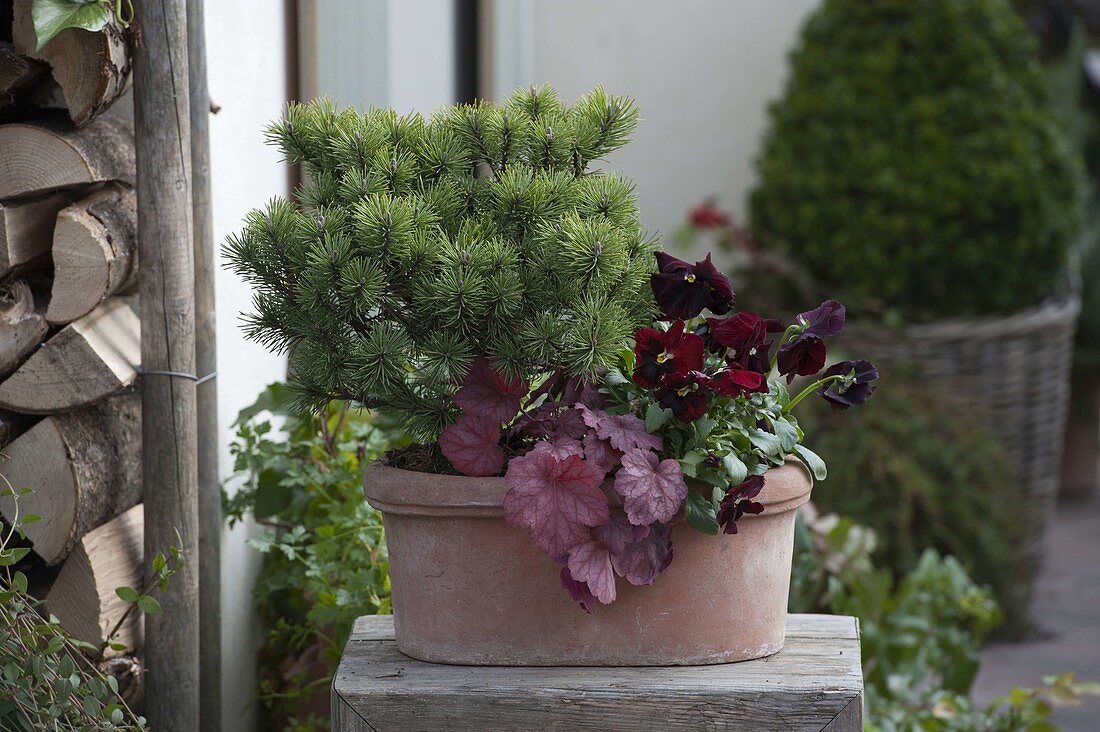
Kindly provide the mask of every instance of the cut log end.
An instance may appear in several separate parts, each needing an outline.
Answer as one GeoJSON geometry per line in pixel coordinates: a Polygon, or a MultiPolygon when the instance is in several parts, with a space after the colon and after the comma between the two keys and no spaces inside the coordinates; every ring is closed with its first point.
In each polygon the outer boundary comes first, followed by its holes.
{"type": "Polygon", "coordinates": [[[24,265],[46,255],[52,246],[56,218],[59,211],[73,201],[74,194],[70,192],[61,192],[14,201],[0,202],[0,276],[5,276],[17,267],[24,265]]]}
{"type": "Polygon", "coordinates": [[[35,306],[34,298],[30,288],[26,283],[19,281],[10,281],[0,286],[0,375],[6,374],[14,370],[44,339],[48,327],[44,316],[35,306]]]}
{"type": "Polygon", "coordinates": [[[61,211],[58,215],[53,240],[54,279],[46,319],[53,324],[69,323],[89,313],[110,295],[124,290],[133,284],[136,273],[136,200],[133,191],[115,183],[97,191],[61,211]]]}
{"type": "Polygon", "coordinates": [[[45,599],[47,611],[57,616],[63,628],[76,638],[97,646],[111,642],[123,644],[127,649],[136,650],[141,646],[139,613],[131,613],[113,637],[108,636],[123,617],[128,606],[114,591],[119,587],[140,587],[143,579],[143,507],[138,505],[88,533],[79,541],[63,564],[45,599]]]}
{"type": "Polygon", "coordinates": [[[119,392],[134,382],[140,358],[140,327],[137,315],[121,298],[111,298],[87,315],[68,325],[48,340],[0,385],[0,408],[26,414],[49,414],[71,410],[90,405],[119,392]]]}
{"type": "Polygon", "coordinates": [[[70,125],[42,122],[34,124],[19,123],[0,126],[0,178],[0,199],[23,197],[114,180],[133,182],[135,166],[133,134],[125,122],[113,119],[109,115],[97,119],[83,128],[74,128],[70,125]]]}
{"type": "Polygon", "coordinates": [[[48,62],[53,77],[61,89],[70,118],[78,126],[85,124],[107,108],[126,91],[130,82],[130,58],[124,33],[113,21],[101,32],[90,32],[75,28],[64,30],[38,51],[31,13],[32,0],[14,0],[13,38],[15,49],[25,56],[48,62]]]}
{"type": "MultiPolygon", "coordinates": [[[[44,418],[2,451],[7,459],[0,464],[0,471],[17,491],[30,488],[18,501],[20,513],[39,515],[42,520],[25,525],[24,531],[35,553],[48,564],[56,564],[65,558],[85,534],[133,506],[141,499],[141,452],[140,395],[130,393],[106,401],[88,409],[44,418]]],[[[15,502],[11,497],[0,498],[0,512],[10,520],[14,516],[15,502]]]]}

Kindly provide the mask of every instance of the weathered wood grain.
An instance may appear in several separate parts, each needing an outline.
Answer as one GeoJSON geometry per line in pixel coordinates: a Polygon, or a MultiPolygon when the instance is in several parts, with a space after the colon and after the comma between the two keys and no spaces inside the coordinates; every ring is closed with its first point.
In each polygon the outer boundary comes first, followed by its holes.
{"type": "Polygon", "coordinates": [[[535,668],[463,667],[418,662],[399,653],[394,642],[391,616],[363,617],[357,621],[333,684],[333,730],[355,732],[472,730],[502,732],[596,729],[617,732],[655,730],[839,730],[862,730],[862,677],[857,620],[847,616],[791,615],[788,620],[787,645],[779,654],[758,661],[708,666],[625,668],[539,667],[535,668]]]}
{"type": "Polygon", "coordinates": [[[140,312],[143,415],[143,470],[148,489],[144,493],[146,557],[178,543],[186,560],[159,599],[165,611],[145,618],[146,710],[150,728],[163,732],[190,732],[200,729],[199,653],[197,427],[195,381],[168,373],[195,375],[194,265],[192,229],[191,159],[186,0],[143,1],[135,4],[135,27],[142,40],[133,51],[134,103],[136,137],[140,312]]]}

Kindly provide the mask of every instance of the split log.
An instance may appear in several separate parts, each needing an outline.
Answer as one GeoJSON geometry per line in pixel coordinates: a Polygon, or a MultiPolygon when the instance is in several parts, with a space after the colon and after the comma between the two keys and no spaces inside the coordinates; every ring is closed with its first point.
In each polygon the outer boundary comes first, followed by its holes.
{"type": "Polygon", "coordinates": [[[140,327],[137,314],[120,298],[112,298],[86,316],[68,325],[44,343],[31,357],[0,385],[0,408],[27,414],[47,414],[72,410],[94,403],[119,392],[134,382],[140,358],[140,327]]]}
{"type": "Polygon", "coordinates": [[[45,317],[35,306],[33,294],[29,286],[22,281],[10,281],[0,286],[0,375],[8,373],[16,368],[30,352],[36,348],[45,337],[48,327],[45,317]]]}
{"type": "Polygon", "coordinates": [[[15,0],[12,32],[15,49],[25,56],[42,60],[49,64],[53,78],[61,88],[70,118],[77,126],[84,125],[101,112],[126,91],[130,81],[130,59],[124,31],[112,20],[100,33],[73,28],[62,31],[39,51],[31,14],[32,0],[15,0]]]}
{"type": "MultiPolygon", "coordinates": [[[[57,616],[62,627],[74,637],[97,646],[104,644],[129,607],[115,592],[116,588],[125,586],[140,588],[143,582],[143,508],[137,505],[83,536],[65,560],[45,599],[46,610],[57,616]]],[[[134,611],[129,615],[111,640],[134,650],[141,648],[141,630],[140,613],[134,611]]]]}
{"type": "Polygon", "coordinates": [[[74,195],[68,191],[14,201],[0,202],[0,276],[4,276],[15,268],[47,254],[52,246],[55,223],[58,212],[72,202],[74,195]]]}
{"type": "Polygon", "coordinates": [[[136,228],[136,199],[132,190],[119,184],[112,184],[65,208],[58,214],[53,240],[54,279],[46,318],[52,324],[69,323],[89,313],[108,297],[134,285],[137,269],[136,228]]]}
{"type": "Polygon", "coordinates": [[[29,91],[43,79],[49,71],[49,67],[44,63],[27,57],[17,52],[12,43],[0,41],[0,110],[13,106],[21,99],[25,92],[29,91]]]}
{"type": "MultiPolygon", "coordinates": [[[[0,464],[0,471],[17,492],[25,488],[33,491],[18,498],[19,511],[42,516],[40,521],[25,525],[24,531],[34,550],[47,564],[55,564],[66,558],[84,535],[137,504],[141,494],[141,443],[140,398],[136,393],[127,393],[83,410],[50,416],[42,420],[3,450],[7,459],[0,464]]],[[[12,497],[0,498],[0,512],[10,520],[14,509],[12,497]]]]}
{"type": "Polygon", "coordinates": [[[132,130],[124,121],[103,117],[84,127],[75,129],[70,125],[53,122],[21,123],[0,126],[0,199],[19,197],[114,180],[121,180],[132,183],[134,179],[135,157],[132,130]]]}

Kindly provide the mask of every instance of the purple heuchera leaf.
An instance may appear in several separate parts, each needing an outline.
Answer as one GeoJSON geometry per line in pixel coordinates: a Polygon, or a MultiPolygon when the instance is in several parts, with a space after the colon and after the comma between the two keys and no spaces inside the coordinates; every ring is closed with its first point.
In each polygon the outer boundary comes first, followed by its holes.
{"type": "Polygon", "coordinates": [[[688,488],[679,463],[671,458],[660,462],[656,453],[646,450],[634,449],[624,453],[621,461],[622,465],[615,477],[614,487],[623,498],[623,505],[630,522],[635,525],[646,525],[656,522],[669,522],[679,509],[687,495],[688,488]]]}
{"type": "Polygon", "coordinates": [[[636,448],[652,450],[660,450],[663,446],[663,439],[646,431],[644,421],[633,414],[606,416],[596,429],[599,436],[608,440],[613,447],[624,452],[636,448]]]}
{"type": "Polygon", "coordinates": [[[601,488],[605,473],[596,466],[575,455],[560,458],[550,449],[537,449],[509,462],[505,480],[509,488],[503,502],[507,521],[512,525],[528,529],[534,543],[554,559],[564,558],[573,547],[590,539],[590,529],[607,521],[610,513],[606,497],[601,488]]]}
{"type": "Polygon", "coordinates": [[[578,602],[585,611],[590,614],[594,611],[596,599],[585,582],[580,582],[574,579],[571,574],[568,566],[563,566],[560,573],[560,579],[562,587],[567,591],[574,601],[578,602]]]}
{"type": "Polygon", "coordinates": [[[584,457],[584,449],[580,441],[572,438],[564,437],[548,441],[539,441],[530,452],[545,452],[552,455],[559,460],[563,460],[571,455],[584,457]]]}
{"type": "Polygon", "coordinates": [[[649,534],[649,526],[638,526],[632,525],[624,512],[620,509],[614,509],[608,522],[592,529],[592,536],[606,547],[612,555],[618,555],[623,553],[628,545],[641,540],[649,534]]]}
{"type": "Polygon", "coordinates": [[[443,454],[459,472],[469,476],[488,476],[497,475],[504,466],[505,456],[499,445],[501,434],[499,421],[470,414],[463,414],[455,422],[444,429],[438,441],[443,454]]]}
{"type": "Polygon", "coordinates": [[[599,437],[594,430],[590,430],[583,438],[583,443],[585,458],[596,465],[606,473],[612,471],[618,466],[622,453],[611,446],[610,441],[599,437]]]}
{"type": "Polygon", "coordinates": [[[613,567],[618,574],[634,585],[651,585],[657,577],[672,561],[671,528],[665,524],[653,524],[644,538],[628,545],[621,554],[612,558],[613,567]]]}
{"type": "Polygon", "coordinates": [[[527,386],[522,379],[504,376],[495,371],[487,359],[482,356],[477,356],[459,390],[455,393],[454,401],[465,413],[477,415],[501,423],[509,421],[519,411],[520,400],[528,391],[527,386]]]}
{"type": "Polygon", "coordinates": [[[567,565],[572,578],[577,581],[584,582],[592,594],[603,604],[608,604],[614,601],[616,597],[615,575],[613,570],[610,553],[603,544],[593,539],[577,546],[570,552],[567,565]]]}

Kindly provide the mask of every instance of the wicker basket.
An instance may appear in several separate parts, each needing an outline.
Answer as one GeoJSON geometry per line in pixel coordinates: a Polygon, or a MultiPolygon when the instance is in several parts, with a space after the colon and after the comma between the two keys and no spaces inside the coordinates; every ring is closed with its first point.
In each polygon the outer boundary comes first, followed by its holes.
{"type": "Polygon", "coordinates": [[[1074,332],[1081,301],[1075,296],[1067,296],[1007,317],[954,320],[896,330],[852,328],[845,340],[853,352],[872,360],[887,373],[890,365],[912,364],[931,391],[943,394],[959,409],[978,409],[994,434],[1001,439],[1018,475],[1024,510],[1029,511],[1029,532],[1021,554],[1031,573],[1039,568],[1045,552],[1043,536],[1056,502],[1068,403],[1074,332]]]}

